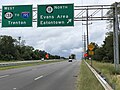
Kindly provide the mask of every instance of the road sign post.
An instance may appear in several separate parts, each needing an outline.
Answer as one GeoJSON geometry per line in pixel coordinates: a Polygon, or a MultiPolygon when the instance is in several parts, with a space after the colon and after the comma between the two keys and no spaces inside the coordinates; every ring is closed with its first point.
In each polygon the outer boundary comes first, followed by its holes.
{"type": "Polygon", "coordinates": [[[61,26],[74,26],[74,5],[72,4],[52,4],[48,5],[38,5],[37,10],[38,10],[37,14],[38,12],[37,17],[37,26],[40,27],[46,27],[61,26]]]}
{"type": "MultiPolygon", "coordinates": [[[[89,52],[88,50],[89,54],[88,52],[89,55],[94,55],[94,51],[91,51],[96,47],[92,44],[89,44],[88,46],[89,52]]],[[[92,65],[92,58],[91,60],[91,67],[92,65]]]]}
{"type": "Polygon", "coordinates": [[[32,5],[15,5],[11,6],[3,6],[2,9],[2,27],[32,27],[32,5]]]}

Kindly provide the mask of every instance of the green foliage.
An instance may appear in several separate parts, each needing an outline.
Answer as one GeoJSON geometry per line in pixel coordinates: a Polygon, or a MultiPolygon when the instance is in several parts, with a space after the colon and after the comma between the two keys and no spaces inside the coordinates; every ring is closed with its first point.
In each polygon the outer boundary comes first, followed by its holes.
{"type": "Polygon", "coordinates": [[[15,57],[13,57],[15,53],[15,50],[14,45],[15,39],[11,39],[13,38],[10,36],[0,36],[0,55],[1,53],[0,57],[4,60],[8,59],[9,60],[13,59],[15,57]]]}
{"type": "Polygon", "coordinates": [[[105,52],[103,48],[99,47],[101,48],[97,48],[95,51],[95,54],[92,58],[99,61],[103,61],[102,60],[105,56],[105,52]]]}
{"type": "MultiPolygon", "coordinates": [[[[108,32],[107,34],[106,32],[106,37],[104,41],[103,40],[103,45],[100,47],[96,47],[94,50],[95,54],[96,55],[92,56],[92,59],[99,61],[105,62],[109,62],[113,63],[114,61],[113,62],[114,58],[114,53],[113,49],[114,51],[113,46],[113,32],[108,32]]],[[[120,34],[119,37],[120,39],[120,34]]],[[[120,43],[119,42],[119,44],[120,44],[120,43]]]]}
{"type": "Polygon", "coordinates": [[[76,55],[75,54],[71,54],[69,57],[69,59],[76,59],[76,55]]]}
{"type": "MultiPolygon", "coordinates": [[[[27,46],[18,44],[18,42],[15,38],[14,40],[11,36],[0,36],[0,60],[4,60],[8,61],[13,60],[39,60],[43,58],[45,59],[46,57],[44,56],[48,53],[47,52],[35,49],[37,50],[34,50],[34,48],[30,46],[27,46]]],[[[60,56],[54,55],[50,55],[49,53],[49,59],[60,59],[60,56]]]]}

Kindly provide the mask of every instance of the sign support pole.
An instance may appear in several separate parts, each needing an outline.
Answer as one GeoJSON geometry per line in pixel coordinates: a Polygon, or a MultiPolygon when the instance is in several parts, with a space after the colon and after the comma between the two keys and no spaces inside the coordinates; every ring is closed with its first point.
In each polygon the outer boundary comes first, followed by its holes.
{"type": "Polygon", "coordinates": [[[114,25],[113,40],[114,44],[114,58],[115,70],[118,71],[119,67],[119,41],[118,36],[119,26],[118,19],[117,6],[117,2],[116,1],[114,7],[115,7],[113,11],[114,17],[113,23],[114,25]]]}

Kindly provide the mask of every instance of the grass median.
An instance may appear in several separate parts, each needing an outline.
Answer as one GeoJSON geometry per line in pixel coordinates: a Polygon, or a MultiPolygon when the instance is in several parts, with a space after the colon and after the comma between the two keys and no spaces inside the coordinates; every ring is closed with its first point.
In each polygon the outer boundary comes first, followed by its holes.
{"type": "MultiPolygon", "coordinates": [[[[119,69],[117,72],[115,71],[114,64],[109,63],[105,63],[96,61],[92,61],[92,65],[97,71],[101,72],[102,75],[105,76],[106,79],[109,84],[116,90],[120,90],[120,70],[119,72],[120,68],[119,69]]],[[[90,61],[86,61],[89,63],[90,63],[90,61]]]]}
{"type": "Polygon", "coordinates": [[[80,66],[80,71],[77,82],[77,90],[104,90],[104,89],[97,79],[87,66],[84,62],[83,60],[80,66]]]}
{"type": "Polygon", "coordinates": [[[43,61],[37,62],[27,63],[23,63],[15,65],[9,66],[2,66],[1,65],[0,70],[6,70],[10,69],[19,68],[25,67],[38,65],[45,64],[53,63],[58,62],[65,61],[63,60],[57,60],[53,61],[43,61]]]}

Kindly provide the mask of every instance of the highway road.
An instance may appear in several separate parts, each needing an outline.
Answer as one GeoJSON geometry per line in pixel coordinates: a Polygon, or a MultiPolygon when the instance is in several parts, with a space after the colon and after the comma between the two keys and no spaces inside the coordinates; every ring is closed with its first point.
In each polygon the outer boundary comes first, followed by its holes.
{"type": "Polygon", "coordinates": [[[21,68],[8,70],[2,71],[0,71],[0,90],[75,90],[77,79],[77,75],[79,72],[80,61],[76,61],[70,62],[65,61],[61,62],[47,64],[34,66],[21,68]]]}

